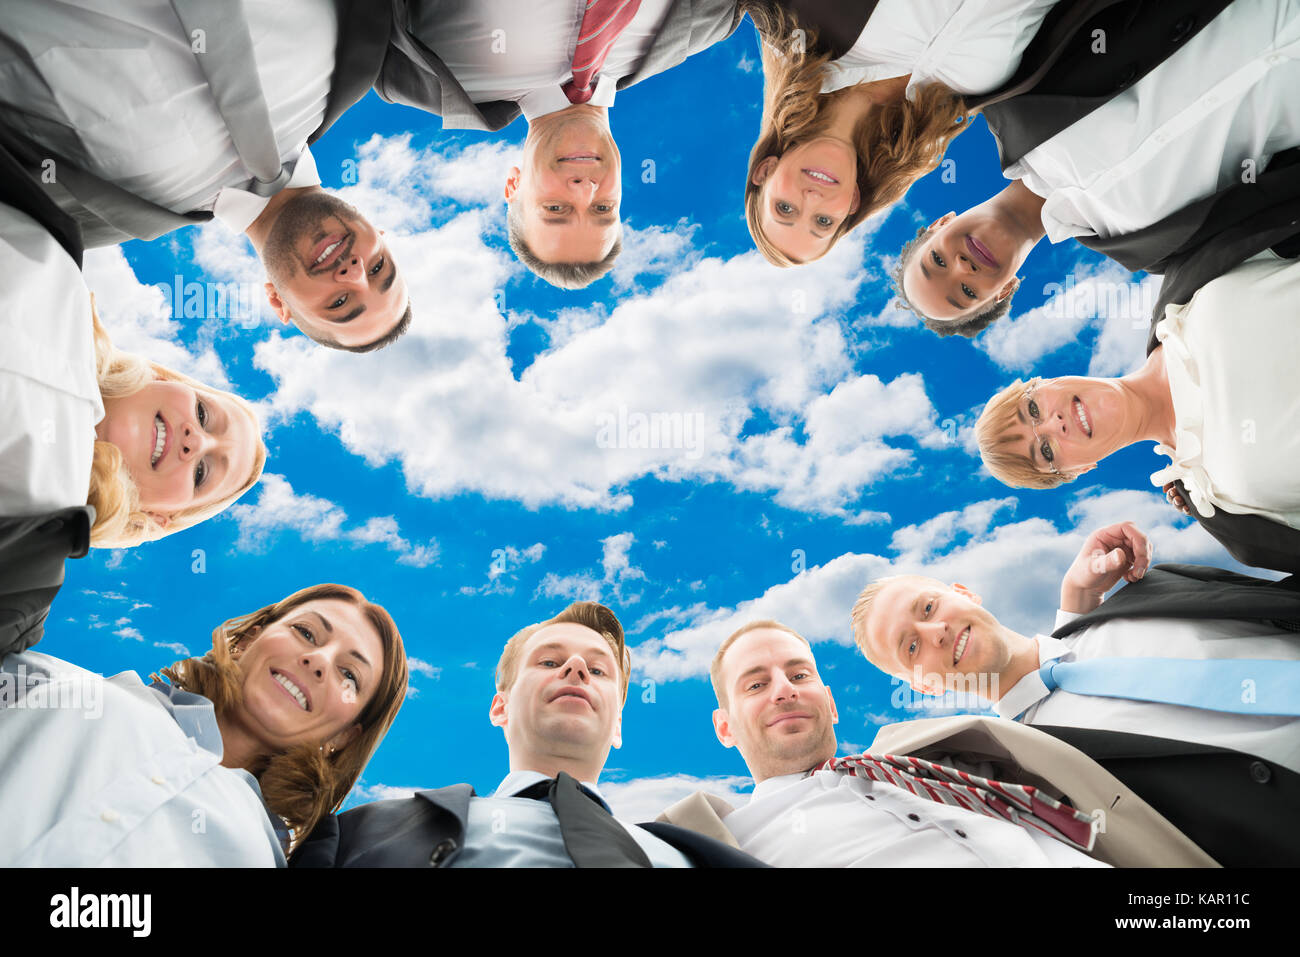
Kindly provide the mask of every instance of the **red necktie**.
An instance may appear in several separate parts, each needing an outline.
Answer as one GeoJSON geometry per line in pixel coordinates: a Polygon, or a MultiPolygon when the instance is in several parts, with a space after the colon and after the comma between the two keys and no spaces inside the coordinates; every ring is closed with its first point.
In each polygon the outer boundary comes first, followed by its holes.
{"type": "Polygon", "coordinates": [[[1092,817],[1056,801],[1033,786],[994,781],[911,756],[861,754],[830,759],[813,770],[829,769],[891,784],[908,790],[915,795],[948,805],[957,806],[1039,831],[1079,850],[1091,851],[1095,840],[1096,824],[1092,817]]]}
{"type": "Polygon", "coordinates": [[[588,103],[593,93],[592,81],[599,72],[610,49],[622,31],[634,17],[639,7],[640,0],[587,0],[586,6],[573,59],[573,77],[561,87],[572,104],[588,103]]]}

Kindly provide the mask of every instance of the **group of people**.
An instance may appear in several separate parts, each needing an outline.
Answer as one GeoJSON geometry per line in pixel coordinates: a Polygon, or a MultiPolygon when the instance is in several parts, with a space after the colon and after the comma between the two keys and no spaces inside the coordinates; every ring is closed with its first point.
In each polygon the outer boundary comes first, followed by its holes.
{"type": "Polygon", "coordinates": [[[0,355],[0,760],[42,796],[5,811],[0,864],[699,866],[903,864],[1065,866],[1300,862],[1300,837],[1284,816],[1300,795],[1300,589],[1190,565],[1151,568],[1144,535],[1127,523],[1094,532],[1065,578],[1056,632],[1028,638],[1002,626],[967,588],[910,575],[867,584],[850,623],[865,658],[923,693],[942,694],[978,680],[999,717],[920,720],[884,728],[864,755],[837,757],[834,703],[805,637],[778,621],[752,621],[721,644],[712,666],[717,740],[740,751],[757,785],[741,809],[698,794],[636,827],[614,819],[596,784],[611,746],[617,748],[632,659],[613,611],[586,601],[512,636],[501,655],[490,716],[509,744],[510,772],[490,798],[459,785],[335,813],[394,719],[407,691],[406,653],[392,617],[346,585],[319,584],[216,628],[210,653],[165,667],[146,684],[132,673],[105,680],[35,649],[70,555],[155,541],[216,515],[259,481],[268,453],[249,402],[114,346],[81,273],[83,251],[214,219],[247,238],[265,268],[269,309],[321,345],[363,354],[393,344],[419,316],[383,231],[323,187],[310,148],[366,92],[440,116],[446,129],[502,130],[522,113],[529,125],[521,157],[504,184],[508,242],[522,264],[555,287],[581,289],[607,274],[621,251],[621,165],[609,118],[617,93],[728,37],[747,15],[756,28],[765,83],[760,129],[744,178],[744,214],[758,252],[781,268],[811,263],[940,163],[948,144],[982,113],[994,134],[1009,187],[971,211],[940,215],[901,251],[897,295],[936,334],[973,336],[1009,311],[1019,268],[1039,240],[1078,240],[1129,268],[1165,275],[1143,365],[1122,379],[1018,380],[989,401],[975,429],[986,468],[1007,485],[1046,489],[1072,480],[1121,447],[1150,439],[1173,463],[1152,478],[1244,564],[1300,573],[1296,350],[1283,323],[1300,278],[1299,0],[664,0],[244,1],[238,4],[11,0],[0,19],[0,322],[7,347],[0,355]],[[102,708],[103,721],[82,722],[67,700],[102,708]]]}

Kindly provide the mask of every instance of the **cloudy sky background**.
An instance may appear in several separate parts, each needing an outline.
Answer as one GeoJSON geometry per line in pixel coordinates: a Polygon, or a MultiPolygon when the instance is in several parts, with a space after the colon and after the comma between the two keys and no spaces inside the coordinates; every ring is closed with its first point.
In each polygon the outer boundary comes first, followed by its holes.
{"type": "Polygon", "coordinates": [[[440,119],[367,97],[314,148],[323,180],[387,231],[410,286],[416,317],[409,335],[388,350],[362,357],[318,348],[264,309],[259,265],[244,239],[215,224],[88,254],[85,275],[116,344],[246,396],[261,409],[270,454],[263,482],[220,518],[157,543],[72,561],[42,649],[103,673],[148,672],[210,647],[212,628],[316,582],[352,584],[394,614],[412,660],[412,693],[349,803],[466,781],[486,794],[507,771],[504,737],[488,721],[493,669],[505,639],[524,624],[550,617],[576,598],[607,602],[625,623],[635,662],[620,751],[612,752],[603,781],[618,812],[643,819],[698,786],[734,796],[750,786],[742,760],[713,738],[707,664],[721,639],[749,619],[774,616],[810,638],[839,708],[841,751],[863,750],[883,723],[929,716],[853,651],[848,614],[859,589],[876,576],[914,570],[972,586],[1004,624],[1028,634],[1051,628],[1061,576],[1090,529],[1132,519],[1152,536],[1157,561],[1193,561],[1239,569],[1210,537],[1170,508],[1147,478],[1164,462],[1147,445],[1130,448],[1060,491],[1013,492],[986,475],[971,442],[971,426],[988,396],[1017,377],[1124,373],[1139,365],[1158,279],[1132,275],[1073,243],[1035,250],[1011,315],[975,341],[936,338],[893,304],[888,276],[900,246],[921,224],[981,202],[1004,185],[982,120],[953,144],[947,163],[815,265],[780,271],[753,252],[740,204],[746,159],[758,126],[761,85],[753,33],[747,22],[730,40],[618,96],[610,122],[623,154],[625,252],[610,277],[578,293],[553,290],[516,264],[506,244],[502,187],[527,130],[521,119],[499,135],[442,131],[440,119]],[[654,413],[675,415],[684,427],[676,448],[620,447],[620,423],[654,413]],[[172,317],[175,286],[229,283],[226,307],[172,317]]]}

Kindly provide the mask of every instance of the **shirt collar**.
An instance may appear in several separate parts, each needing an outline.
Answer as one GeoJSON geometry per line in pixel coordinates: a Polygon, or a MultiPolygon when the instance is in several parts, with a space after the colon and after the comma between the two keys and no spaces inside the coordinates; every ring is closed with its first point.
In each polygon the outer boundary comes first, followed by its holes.
{"type": "MultiPolygon", "coordinates": [[[[1036,668],[1024,676],[998,701],[993,704],[993,711],[1001,717],[1015,719],[1030,707],[1046,697],[1050,693],[1036,668]]],[[[1070,655],[1070,646],[1063,641],[1049,636],[1037,635],[1035,639],[1038,649],[1040,666],[1047,662],[1070,655]]]]}
{"type": "MultiPolygon", "coordinates": [[[[564,92],[561,86],[551,86],[526,92],[518,99],[518,104],[526,119],[530,122],[540,117],[566,109],[573,105],[564,92]]],[[[609,76],[601,75],[597,81],[588,105],[608,108],[613,105],[617,89],[617,80],[609,76]]]]}
{"type": "MultiPolygon", "coordinates": [[[[244,233],[264,210],[270,198],[238,187],[226,187],[219,191],[213,206],[214,216],[235,232],[244,233]]],[[[312,154],[304,143],[296,158],[285,163],[292,166],[291,178],[282,189],[299,188],[320,185],[321,180],[312,154]]]]}
{"type": "Polygon", "coordinates": [[[756,784],[751,795],[751,801],[766,797],[797,783],[808,776],[808,772],[792,773],[768,778],[756,784]]]}
{"type": "MultiPolygon", "coordinates": [[[[516,770],[510,772],[501,782],[498,787],[493,793],[493,797],[510,797],[541,781],[550,780],[551,776],[537,771],[529,770],[516,770]]],[[[583,788],[591,792],[609,810],[609,805],[594,782],[584,782],[579,782],[583,788]]]]}

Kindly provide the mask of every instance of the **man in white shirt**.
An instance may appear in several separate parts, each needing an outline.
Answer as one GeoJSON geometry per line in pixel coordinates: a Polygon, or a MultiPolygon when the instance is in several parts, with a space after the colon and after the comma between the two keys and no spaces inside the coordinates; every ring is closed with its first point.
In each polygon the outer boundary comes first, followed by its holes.
{"type": "Polygon", "coordinates": [[[1180,49],[1137,82],[1010,163],[1003,172],[1014,182],[995,197],[959,215],[951,211],[933,222],[904,247],[895,279],[900,296],[937,334],[973,336],[1009,310],[1020,265],[1043,236],[1054,244],[1070,239],[1106,241],[1135,233],[1237,182],[1254,182],[1276,153],[1300,144],[1300,101],[1293,93],[1300,85],[1300,0],[1258,0],[1229,5],[1180,49]]]}
{"type": "Polygon", "coordinates": [[[613,818],[596,784],[611,748],[621,747],[621,713],[627,692],[631,662],[619,621],[611,610],[594,602],[577,602],[550,620],[523,628],[507,642],[496,670],[496,692],[490,708],[491,723],[502,728],[508,746],[510,771],[491,797],[477,797],[466,784],[419,792],[410,799],[375,802],[325,820],[296,855],[292,866],[623,867],[757,866],[757,862],[722,844],[668,824],[630,825],[613,818]]]}
{"type": "Polygon", "coordinates": [[[621,249],[621,161],[607,115],[617,91],[672,67],[730,34],[739,22],[736,0],[633,0],[629,3],[541,0],[523,4],[509,0],[450,0],[436,5],[409,0],[399,6],[393,44],[396,54],[388,59],[374,89],[384,98],[442,115],[445,128],[500,130],[522,113],[529,125],[522,158],[510,171],[505,184],[509,241],[522,263],[549,283],[566,289],[582,288],[609,272],[621,249]],[[582,92],[573,89],[584,62],[590,63],[595,55],[596,73],[583,76],[582,92]],[[618,29],[611,44],[604,43],[610,19],[618,29]],[[585,45],[593,38],[600,49],[588,51],[585,45]]]}
{"type": "MultiPolygon", "coordinates": [[[[714,713],[714,728],[721,744],[738,749],[756,783],[749,804],[733,809],[714,797],[708,803],[726,830],[742,850],[776,866],[1099,866],[1099,861],[1041,832],[959,807],[933,802],[902,787],[828,769],[813,770],[835,756],[837,711],[832,693],[821,681],[810,645],[802,636],[776,621],[754,621],[737,630],[719,647],[710,671],[719,707],[714,713]]],[[[696,817],[676,817],[677,809],[669,809],[661,819],[693,823],[696,817]]]]}
{"type": "MultiPolygon", "coordinates": [[[[267,294],[274,313],[325,346],[363,352],[384,346],[403,332],[411,319],[406,286],[379,231],[355,209],[323,190],[308,144],[369,85],[345,87],[342,76],[352,68],[343,45],[353,28],[338,21],[340,6],[321,0],[244,0],[237,9],[217,14],[193,0],[136,0],[107,7],[92,0],[13,0],[0,27],[0,140],[59,206],[78,220],[87,246],[113,244],[132,237],[150,239],[181,226],[215,217],[248,237],[267,269],[267,294]]],[[[385,14],[377,50],[381,56],[388,29],[385,14]]]]}

